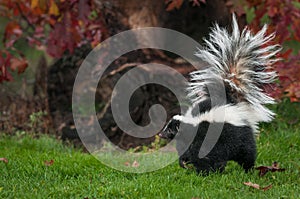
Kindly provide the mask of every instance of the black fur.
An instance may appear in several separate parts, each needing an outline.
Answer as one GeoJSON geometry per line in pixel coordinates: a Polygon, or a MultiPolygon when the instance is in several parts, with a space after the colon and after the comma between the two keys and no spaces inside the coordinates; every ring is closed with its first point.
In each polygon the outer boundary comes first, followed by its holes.
{"type": "MultiPolygon", "coordinates": [[[[181,151],[185,151],[183,154],[179,154],[179,165],[185,169],[187,164],[192,164],[198,173],[208,174],[210,172],[222,172],[224,169],[228,161],[233,160],[243,167],[246,172],[253,168],[256,157],[256,145],[253,130],[250,126],[237,126],[227,123],[224,124],[221,134],[217,142],[211,151],[203,158],[199,159],[199,152],[209,127],[210,123],[204,121],[195,127],[189,124],[181,123],[177,120],[171,119],[163,130],[159,135],[161,138],[170,139],[176,138],[176,146],[178,153],[181,151]],[[193,131],[192,128],[198,128],[191,144],[187,142],[186,136],[189,132],[185,131],[193,131]]],[[[200,113],[203,113],[211,109],[211,100],[207,99],[199,104],[200,113]]],[[[234,103],[234,100],[227,98],[227,103],[234,103]]],[[[192,114],[194,117],[193,111],[192,114]]]]}
{"type": "MultiPolygon", "coordinates": [[[[207,132],[209,124],[208,122],[203,122],[199,124],[197,133],[192,142],[188,148],[179,158],[179,163],[181,167],[186,167],[186,164],[191,164],[195,167],[197,172],[206,174],[209,172],[223,171],[226,165],[227,161],[233,160],[243,167],[246,172],[253,168],[255,162],[256,156],[256,148],[255,139],[251,128],[247,126],[240,127],[225,123],[221,135],[218,140],[216,144],[213,148],[208,154],[208,155],[201,159],[198,157],[201,146],[207,132]]],[[[161,132],[160,136],[166,138],[166,137],[170,138],[177,134],[183,134],[187,132],[178,132],[170,129],[178,129],[171,125],[177,123],[172,120],[169,124],[165,131],[161,132]]],[[[179,151],[187,144],[183,138],[184,136],[177,140],[176,148],[179,151]]]]}

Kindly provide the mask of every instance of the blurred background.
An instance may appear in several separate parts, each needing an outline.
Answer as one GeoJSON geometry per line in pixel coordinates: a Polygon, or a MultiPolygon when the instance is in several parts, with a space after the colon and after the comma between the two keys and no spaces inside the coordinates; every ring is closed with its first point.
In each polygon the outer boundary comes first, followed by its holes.
{"type": "MultiPolygon", "coordinates": [[[[50,134],[55,136],[59,139],[70,140],[75,143],[80,143],[73,123],[71,100],[73,85],[79,66],[91,50],[100,43],[111,36],[126,30],[143,27],[162,27],[172,29],[183,33],[191,37],[200,43],[208,34],[214,22],[230,29],[232,12],[237,14],[240,28],[248,26],[255,34],[265,23],[269,24],[268,33],[277,32],[274,42],[283,45],[282,53],[277,56],[283,59],[274,66],[279,76],[278,81],[267,90],[280,104],[284,103],[293,106],[294,115],[287,111],[286,115],[291,115],[290,122],[297,123],[299,114],[300,86],[300,0],[294,0],[148,0],[68,0],[0,0],[0,132],[12,135],[32,133],[35,137],[41,134],[50,134]]],[[[126,54],[114,61],[107,70],[100,82],[96,94],[96,109],[99,122],[109,138],[116,144],[125,149],[151,143],[156,138],[141,139],[132,137],[126,134],[115,124],[111,113],[110,102],[112,90],[115,84],[122,75],[139,64],[156,62],[170,66],[186,76],[195,68],[180,57],[171,53],[153,49],[141,49],[126,54]]],[[[135,92],[130,103],[130,112],[134,121],[140,125],[145,125],[149,122],[148,111],[151,105],[159,103],[165,107],[170,117],[180,111],[178,102],[173,93],[166,88],[156,85],[145,85],[135,92]]],[[[138,37],[137,42],[148,38],[138,37]]],[[[152,70],[153,74],[162,72],[152,70]]]]}

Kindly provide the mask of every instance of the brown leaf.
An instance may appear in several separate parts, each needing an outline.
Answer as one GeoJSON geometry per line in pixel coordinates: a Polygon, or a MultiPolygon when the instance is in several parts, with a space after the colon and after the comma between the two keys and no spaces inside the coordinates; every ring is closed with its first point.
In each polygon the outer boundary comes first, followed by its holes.
{"type": "Polygon", "coordinates": [[[278,162],[273,162],[272,166],[261,166],[254,168],[257,170],[259,170],[259,175],[260,177],[264,176],[267,172],[271,171],[272,172],[281,172],[287,170],[284,168],[279,168],[279,166],[278,162]]]}
{"type": "Polygon", "coordinates": [[[265,191],[270,189],[271,187],[272,189],[272,184],[269,185],[265,187],[261,187],[259,186],[261,185],[250,182],[244,182],[243,184],[250,187],[260,190],[265,191]]]}
{"type": "Polygon", "coordinates": [[[128,161],[124,163],[125,166],[130,167],[139,167],[139,163],[135,160],[135,162],[134,160],[132,164],[128,161]]]}
{"type": "Polygon", "coordinates": [[[244,182],[244,185],[249,186],[256,189],[260,189],[260,185],[250,182],[244,182]]]}
{"type": "Polygon", "coordinates": [[[10,67],[13,71],[17,70],[18,71],[18,75],[19,74],[23,73],[28,66],[28,64],[26,60],[25,59],[21,59],[13,58],[11,59],[11,63],[10,67]]]}
{"type": "Polygon", "coordinates": [[[139,163],[136,161],[135,161],[132,163],[132,167],[139,167],[139,163]]]}
{"type": "Polygon", "coordinates": [[[48,160],[44,161],[45,166],[49,166],[53,165],[54,161],[52,158],[50,161],[46,161],[48,160]]]}
{"type": "Polygon", "coordinates": [[[181,6],[183,2],[183,0],[172,0],[168,5],[166,9],[166,11],[170,11],[176,8],[176,9],[180,9],[181,6]]]}
{"type": "Polygon", "coordinates": [[[269,185],[265,187],[261,188],[261,190],[265,191],[270,189],[271,187],[272,189],[272,184],[269,185]]]}
{"type": "Polygon", "coordinates": [[[1,161],[7,164],[8,163],[8,159],[6,158],[0,158],[0,162],[1,161]]]}

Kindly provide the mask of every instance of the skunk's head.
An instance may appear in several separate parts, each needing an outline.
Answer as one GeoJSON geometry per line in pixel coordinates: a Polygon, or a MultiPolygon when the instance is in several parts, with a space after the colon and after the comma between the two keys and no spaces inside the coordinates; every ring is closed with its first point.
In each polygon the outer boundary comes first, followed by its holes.
{"type": "Polygon", "coordinates": [[[159,134],[160,139],[161,138],[170,140],[174,138],[178,132],[179,129],[180,121],[173,118],[172,118],[167,124],[164,128],[159,134]]]}

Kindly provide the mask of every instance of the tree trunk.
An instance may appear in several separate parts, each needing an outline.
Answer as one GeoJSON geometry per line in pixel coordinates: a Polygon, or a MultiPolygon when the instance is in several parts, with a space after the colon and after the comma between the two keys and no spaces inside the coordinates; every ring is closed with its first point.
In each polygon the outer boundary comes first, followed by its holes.
{"type": "MultiPolygon", "coordinates": [[[[189,35],[198,41],[209,32],[209,28],[215,20],[222,25],[227,25],[231,18],[228,9],[225,5],[226,1],[212,0],[208,1],[200,6],[192,6],[191,1],[185,1],[181,8],[169,12],[165,11],[165,0],[152,1],[154,0],[121,0],[103,1],[98,0],[99,8],[103,14],[108,33],[107,37],[114,35],[120,32],[134,28],[147,27],[163,27],[173,29],[189,35]]],[[[126,149],[149,143],[155,138],[153,136],[147,139],[135,138],[126,134],[115,123],[111,111],[110,100],[113,88],[122,75],[123,75],[138,64],[156,62],[173,67],[185,76],[195,68],[181,58],[155,49],[142,49],[125,55],[117,59],[109,68],[100,82],[96,95],[96,100],[100,108],[98,113],[98,117],[100,125],[112,142],[126,149]]],[[[74,80],[81,63],[91,50],[90,46],[84,46],[74,51],[76,52],[72,55],[66,55],[62,58],[58,60],[50,67],[48,81],[48,92],[50,109],[56,129],[61,133],[63,139],[67,139],[78,138],[74,125],[71,109],[72,106],[71,101],[74,80]]],[[[154,104],[162,104],[168,112],[168,118],[180,111],[180,106],[175,104],[178,102],[173,93],[167,89],[161,86],[151,84],[143,86],[135,92],[130,105],[130,111],[133,121],[140,125],[145,125],[149,123],[148,110],[154,104]]],[[[136,41],[143,41],[149,38],[140,35],[136,41]]],[[[155,74],[164,72],[152,70],[147,72],[155,74]]],[[[174,82],[171,78],[168,80],[178,84],[178,87],[183,86],[181,82],[174,82]]]]}

